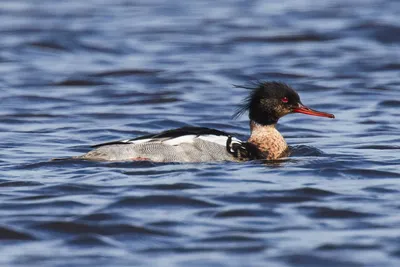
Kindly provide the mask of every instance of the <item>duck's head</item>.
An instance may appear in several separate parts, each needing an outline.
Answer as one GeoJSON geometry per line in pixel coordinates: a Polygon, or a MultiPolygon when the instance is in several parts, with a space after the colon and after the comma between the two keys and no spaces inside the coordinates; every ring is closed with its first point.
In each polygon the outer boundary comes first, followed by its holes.
{"type": "Polygon", "coordinates": [[[249,96],[245,99],[242,107],[237,112],[234,116],[238,116],[249,110],[249,116],[250,120],[262,125],[268,125],[275,124],[282,117],[291,113],[300,113],[315,116],[334,118],[333,114],[317,111],[307,107],[301,103],[300,98],[296,91],[286,84],[278,82],[263,82],[258,84],[255,88],[246,88],[251,90],[249,96]]]}

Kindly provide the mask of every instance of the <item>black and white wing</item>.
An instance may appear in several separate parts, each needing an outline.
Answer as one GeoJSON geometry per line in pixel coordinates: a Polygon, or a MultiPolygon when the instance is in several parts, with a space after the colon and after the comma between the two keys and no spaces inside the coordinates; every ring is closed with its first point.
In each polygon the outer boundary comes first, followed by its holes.
{"type": "MultiPolygon", "coordinates": [[[[146,146],[147,148],[154,147],[161,148],[158,146],[151,146],[157,144],[161,144],[165,146],[173,147],[177,146],[186,147],[193,145],[193,149],[186,150],[186,153],[191,154],[200,149],[203,154],[213,154],[219,158],[232,158],[232,160],[245,160],[260,159],[265,156],[257,147],[252,144],[247,142],[243,142],[227,133],[222,131],[203,127],[184,127],[166,131],[156,134],[147,135],[136,138],[104,143],[95,145],[92,147],[99,148],[114,145],[131,145],[146,146]]],[[[154,151],[155,154],[159,152],[161,153],[161,151],[154,151]]]]}
{"type": "Polygon", "coordinates": [[[97,148],[103,146],[111,145],[136,144],[140,144],[150,142],[161,142],[166,144],[175,145],[186,142],[191,142],[195,138],[200,138],[204,140],[221,144],[225,146],[228,138],[230,136],[228,133],[221,131],[204,127],[183,127],[179,128],[165,131],[157,134],[153,134],[142,136],[136,138],[116,141],[108,142],[94,145],[91,147],[97,148]]]}

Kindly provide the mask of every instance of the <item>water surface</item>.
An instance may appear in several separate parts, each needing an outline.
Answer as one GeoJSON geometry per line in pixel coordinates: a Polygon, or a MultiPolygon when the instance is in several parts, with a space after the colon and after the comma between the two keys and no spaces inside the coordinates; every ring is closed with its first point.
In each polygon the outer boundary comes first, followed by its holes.
{"type": "Polygon", "coordinates": [[[272,2],[268,1],[76,1],[36,1],[10,0],[2,2],[0,33],[0,149],[0,264],[4,266],[392,266],[400,266],[400,79],[400,40],[399,3],[388,0],[350,1],[321,1],[312,5],[307,1],[272,2]],[[246,85],[255,80],[277,80],[289,83],[300,93],[304,104],[337,115],[335,120],[297,115],[285,116],[278,127],[295,151],[289,159],[266,164],[258,163],[158,164],[143,162],[101,163],[76,161],[50,162],[50,158],[76,155],[88,151],[91,144],[129,138],[181,126],[203,126],[231,132],[242,139],[249,134],[247,116],[232,121],[231,116],[247,92],[232,84],[246,85]]]}

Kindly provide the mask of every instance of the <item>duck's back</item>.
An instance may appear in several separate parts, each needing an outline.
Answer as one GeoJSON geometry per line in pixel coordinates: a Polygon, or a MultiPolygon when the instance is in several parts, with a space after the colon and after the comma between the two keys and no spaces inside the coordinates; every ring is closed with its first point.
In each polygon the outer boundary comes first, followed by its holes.
{"type": "Polygon", "coordinates": [[[235,155],[233,147],[241,144],[241,141],[224,132],[212,129],[200,127],[184,127],[182,128],[166,131],[159,134],[143,136],[138,138],[112,142],[95,145],[95,149],[79,157],[81,159],[105,161],[132,161],[147,160],[157,162],[201,162],[224,161],[237,161],[238,159],[235,155]]]}

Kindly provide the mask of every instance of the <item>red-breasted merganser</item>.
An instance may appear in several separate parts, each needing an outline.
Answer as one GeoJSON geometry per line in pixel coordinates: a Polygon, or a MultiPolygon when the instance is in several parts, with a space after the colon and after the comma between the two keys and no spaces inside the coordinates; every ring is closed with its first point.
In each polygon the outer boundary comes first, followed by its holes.
{"type": "Polygon", "coordinates": [[[155,134],[124,140],[93,145],[95,149],[81,156],[73,157],[77,159],[104,161],[142,161],[165,162],[202,162],[225,161],[239,161],[259,159],[273,160],[287,155],[288,147],[286,142],[275,126],[281,117],[290,113],[301,113],[316,116],[334,118],[333,114],[317,111],[304,106],[301,102],[298,94],[286,84],[278,82],[264,82],[259,84],[254,88],[246,88],[252,91],[234,116],[239,116],[247,111],[249,112],[251,135],[247,141],[241,141],[228,133],[214,129],[199,127],[186,127],[170,130],[155,134]]]}

